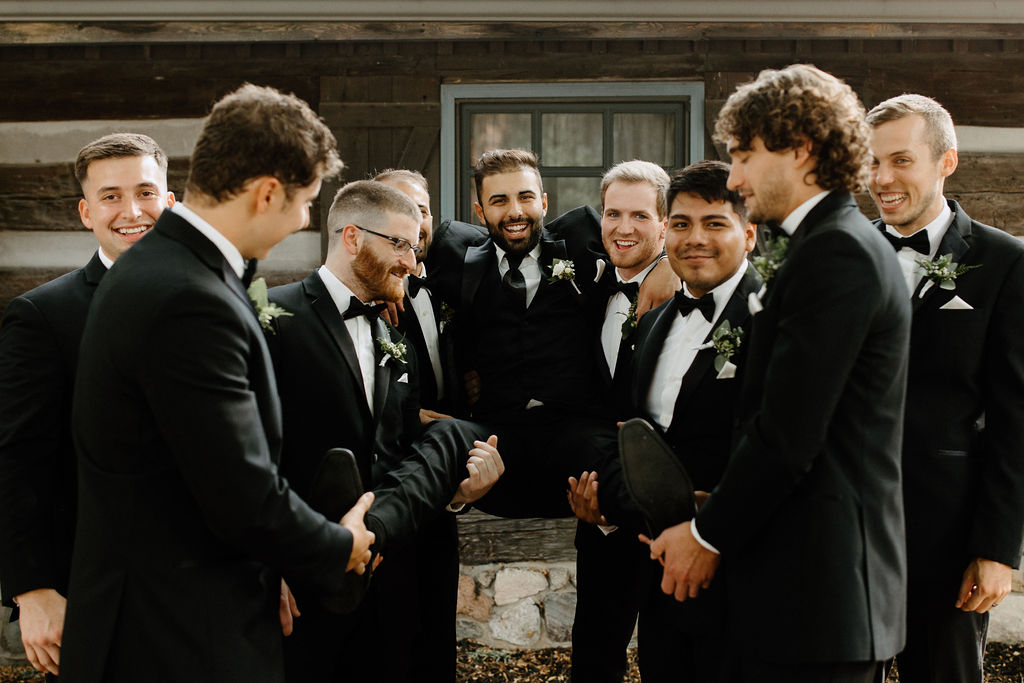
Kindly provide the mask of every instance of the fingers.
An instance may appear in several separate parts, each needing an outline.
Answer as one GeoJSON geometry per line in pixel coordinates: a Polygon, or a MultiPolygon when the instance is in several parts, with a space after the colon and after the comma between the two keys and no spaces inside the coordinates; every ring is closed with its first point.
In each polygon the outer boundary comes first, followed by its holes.
{"type": "Polygon", "coordinates": [[[346,522],[357,521],[362,522],[366,513],[370,508],[374,499],[374,495],[372,491],[363,494],[341,520],[342,525],[347,525],[346,522]]]}
{"type": "Polygon", "coordinates": [[[363,575],[366,570],[366,565],[370,562],[372,554],[368,549],[358,556],[353,571],[359,575],[363,575]]]}
{"type": "Polygon", "coordinates": [[[974,583],[974,576],[968,572],[964,575],[958,592],[958,596],[955,605],[956,608],[963,610],[964,606],[971,597],[974,591],[977,587],[974,583]]]}
{"type": "Polygon", "coordinates": [[[59,649],[56,645],[44,646],[26,646],[26,655],[33,667],[38,670],[55,675],[59,675],[59,649]]]}

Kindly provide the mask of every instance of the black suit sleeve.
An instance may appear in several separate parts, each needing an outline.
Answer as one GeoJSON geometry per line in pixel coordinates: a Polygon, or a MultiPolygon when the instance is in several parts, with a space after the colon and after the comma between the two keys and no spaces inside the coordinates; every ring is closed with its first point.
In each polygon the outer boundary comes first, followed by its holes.
{"type": "Polygon", "coordinates": [[[5,605],[10,605],[12,597],[37,588],[56,588],[65,586],[66,577],[59,577],[51,528],[52,510],[57,503],[53,499],[61,438],[68,431],[70,386],[55,334],[43,315],[30,300],[19,296],[8,305],[0,332],[0,499],[3,503],[0,507],[0,579],[5,605]]]}
{"type": "Polygon", "coordinates": [[[333,520],[326,520],[307,506],[279,475],[268,448],[264,420],[280,420],[278,412],[260,404],[250,382],[266,373],[273,378],[269,357],[252,326],[236,316],[218,296],[173,296],[150,329],[151,339],[138,340],[143,357],[139,362],[139,380],[157,423],[155,425],[207,524],[216,536],[290,575],[330,592],[338,590],[352,548],[351,534],[333,520]]]}
{"type": "Polygon", "coordinates": [[[1015,567],[1020,565],[1024,535],[1024,334],[1024,257],[1019,257],[1011,269],[993,306],[985,363],[983,385],[986,398],[984,445],[984,462],[979,485],[978,503],[968,543],[969,556],[990,559],[1015,567]]]}

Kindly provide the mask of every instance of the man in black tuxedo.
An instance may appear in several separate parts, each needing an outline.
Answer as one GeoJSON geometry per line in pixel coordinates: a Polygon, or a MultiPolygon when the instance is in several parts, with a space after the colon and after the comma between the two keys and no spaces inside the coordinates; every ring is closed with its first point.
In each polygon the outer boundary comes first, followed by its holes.
{"type": "Polygon", "coordinates": [[[913,313],[903,447],[903,463],[909,580],[907,646],[897,657],[901,682],[980,683],[989,613],[1010,591],[1012,568],[1019,567],[1024,537],[1024,414],[1019,398],[1024,395],[1024,344],[1019,333],[1024,326],[1024,244],[1001,231],[971,220],[956,202],[943,199],[944,180],[957,169],[957,142],[951,116],[937,101],[918,95],[902,95],[878,104],[868,115],[874,161],[869,188],[882,217],[876,225],[893,244],[905,275],[913,313]],[[923,268],[945,257],[954,276],[943,285],[942,276],[926,275],[923,268]]]}
{"type": "Polygon", "coordinates": [[[341,591],[346,570],[364,571],[373,537],[362,522],[373,496],[366,494],[339,523],[314,512],[292,491],[277,469],[282,433],[276,382],[260,322],[275,315],[272,309],[255,310],[242,282],[246,259],[263,258],[281,239],[305,226],[322,180],[340,168],[332,133],[302,100],[269,88],[246,85],[221,99],[208,116],[193,153],[184,202],[163,213],[147,239],[123,255],[98,287],[83,336],[73,406],[73,428],[79,468],[78,516],[60,672],[67,681],[281,681],[282,573],[326,593],[341,591]]]}
{"type": "MultiPolygon", "coordinates": [[[[417,355],[401,334],[378,316],[379,307],[365,305],[370,301],[397,302],[404,296],[403,279],[414,267],[421,216],[414,202],[403,192],[377,181],[357,181],[343,187],[333,201],[328,217],[329,242],[326,263],[302,282],[271,289],[269,299],[293,315],[279,318],[268,339],[278,377],[284,420],[282,472],[300,495],[306,495],[326,449],[344,445],[354,452],[364,482],[379,494],[371,515],[384,524],[377,542],[387,539],[386,556],[358,610],[346,616],[330,613],[299,596],[301,616],[285,646],[287,680],[336,681],[369,677],[384,681],[405,681],[426,675],[413,656],[415,643],[422,638],[419,599],[455,586],[446,582],[436,586],[419,573],[416,538],[447,505],[467,504],[485,493],[500,474],[501,464],[493,439],[473,445],[460,420],[435,420],[421,436],[417,390],[420,371],[417,355]]],[[[431,653],[430,669],[436,673],[445,660],[454,660],[454,633],[441,653],[431,653]]],[[[454,605],[448,613],[427,615],[431,625],[454,623],[454,605]]]]}
{"type": "Polygon", "coordinates": [[[75,523],[76,491],[75,459],[71,431],[71,400],[79,345],[91,299],[101,278],[118,257],[148,232],[165,208],[174,203],[174,195],[166,189],[167,156],[153,140],[145,135],[121,133],[105,136],[86,145],[78,153],[74,171],[84,194],[78,205],[80,218],[96,237],[100,247],[87,265],[19,296],[8,304],[0,332],[0,499],[6,501],[0,509],[0,582],[5,606],[16,605],[26,657],[36,669],[57,675],[75,523]]]}
{"type": "MultiPolygon", "coordinates": [[[[617,420],[628,417],[629,365],[637,322],[636,313],[640,285],[662,257],[667,219],[665,191],[670,181],[667,172],[655,163],[636,160],[619,163],[607,171],[602,179],[601,237],[608,261],[599,280],[606,302],[600,332],[595,339],[595,363],[607,406],[617,420]]],[[[581,520],[577,526],[577,597],[572,639],[572,677],[574,681],[621,681],[626,669],[625,646],[632,634],[649,561],[644,547],[636,542],[635,533],[617,532],[613,527],[581,520]]],[[[574,492],[596,487],[596,477],[585,471],[578,480],[569,478],[569,488],[574,492]]]]}
{"type": "MultiPolygon", "coordinates": [[[[742,337],[749,334],[748,296],[761,288],[761,278],[745,258],[754,244],[754,226],[748,223],[742,197],[725,186],[730,168],[721,162],[709,161],[694,164],[674,173],[665,198],[669,204],[666,249],[671,266],[684,282],[684,290],[641,320],[632,339],[635,345],[628,373],[628,416],[645,418],[663,434],[669,448],[687,469],[697,490],[710,491],[720,479],[729,455],[738,390],[745,357],[742,337]],[[742,341],[731,349],[717,350],[711,338],[718,329],[729,330],[742,341]]],[[[596,485],[574,497],[574,510],[587,521],[621,525],[615,533],[641,549],[643,559],[625,576],[640,587],[634,592],[629,582],[608,583],[605,614],[626,613],[630,631],[639,611],[640,670],[644,680],[720,681],[728,658],[724,643],[724,595],[721,578],[716,578],[710,590],[693,601],[680,604],[660,591],[660,574],[635,535],[646,530],[623,485],[617,460],[602,475],[599,505],[596,485]]],[[[630,636],[626,631],[614,645],[620,657],[630,636]]],[[[583,582],[577,578],[578,591],[583,592],[583,582]]],[[[598,679],[594,672],[583,680],[598,679]]]]}
{"type": "Polygon", "coordinates": [[[879,681],[883,662],[901,649],[904,641],[906,573],[900,468],[900,445],[909,331],[909,304],[892,248],[859,212],[850,194],[866,179],[869,131],[854,91],[834,77],[806,64],[767,70],[729,97],[716,123],[715,138],[728,146],[732,159],[728,186],[744,196],[752,222],[778,222],[788,242],[784,258],[768,259],[765,294],[749,300],[754,315],[739,408],[740,430],[723,477],[692,521],[668,528],[651,543],[651,555],[664,561],[662,589],[683,601],[709,588],[720,558],[726,560],[728,621],[738,659],[738,681],[879,681]]]}

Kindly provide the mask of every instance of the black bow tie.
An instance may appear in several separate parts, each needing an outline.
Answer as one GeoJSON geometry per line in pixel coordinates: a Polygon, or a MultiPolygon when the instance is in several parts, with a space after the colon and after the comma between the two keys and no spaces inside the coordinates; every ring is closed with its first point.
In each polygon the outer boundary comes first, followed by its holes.
{"type": "Polygon", "coordinates": [[[631,302],[637,298],[639,289],[639,283],[633,282],[628,283],[619,281],[616,277],[611,286],[613,293],[620,292],[624,294],[630,302],[631,302]]]}
{"type": "Polygon", "coordinates": [[[247,289],[251,283],[257,268],[258,260],[254,258],[248,260],[244,271],[241,280],[243,287],[247,289]]]}
{"type": "Polygon", "coordinates": [[[930,242],[926,230],[921,230],[908,237],[901,237],[894,235],[887,231],[882,233],[892,245],[897,252],[904,248],[909,248],[922,254],[927,256],[930,251],[930,242]]]}
{"type": "Polygon", "coordinates": [[[426,289],[429,293],[430,287],[426,283],[426,278],[417,276],[410,273],[408,276],[408,291],[410,299],[415,299],[421,289],[426,289]]]}
{"type": "Polygon", "coordinates": [[[681,316],[685,317],[695,309],[699,310],[704,317],[708,322],[712,321],[715,310],[715,304],[713,295],[707,294],[698,299],[686,295],[681,288],[674,296],[676,306],[681,316]]]}
{"type": "Polygon", "coordinates": [[[347,320],[361,316],[365,316],[369,322],[377,317],[380,313],[386,307],[386,303],[372,304],[366,304],[353,295],[350,300],[349,306],[343,315],[343,320],[347,320]]]}

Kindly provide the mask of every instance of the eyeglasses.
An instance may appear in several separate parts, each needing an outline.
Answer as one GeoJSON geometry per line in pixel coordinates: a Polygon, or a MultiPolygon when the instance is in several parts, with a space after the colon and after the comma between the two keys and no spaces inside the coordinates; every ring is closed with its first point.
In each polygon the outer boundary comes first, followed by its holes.
{"type": "MultiPolygon", "coordinates": [[[[423,251],[421,247],[413,245],[408,241],[402,238],[399,238],[384,234],[353,224],[357,229],[385,239],[391,241],[394,246],[394,252],[399,256],[403,256],[411,250],[417,259],[423,251]]],[[[340,233],[344,228],[335,230],[336,233],[340,233]]]]}

